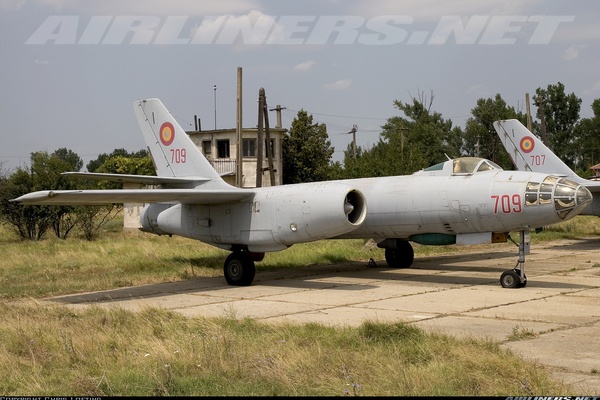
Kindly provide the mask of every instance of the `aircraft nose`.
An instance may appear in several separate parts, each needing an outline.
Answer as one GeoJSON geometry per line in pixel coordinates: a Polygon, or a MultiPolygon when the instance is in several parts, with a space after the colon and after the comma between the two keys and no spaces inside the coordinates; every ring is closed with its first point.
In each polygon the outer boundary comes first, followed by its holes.
{"type": "Polygon", "coordinates": [[[587,188],[572,181],[564,178],[558,180],[553,192],[554,206],[556,211],[560,218],[567,219],[579,214],[586,207],[592,202],[592,194],[587,188]]]}

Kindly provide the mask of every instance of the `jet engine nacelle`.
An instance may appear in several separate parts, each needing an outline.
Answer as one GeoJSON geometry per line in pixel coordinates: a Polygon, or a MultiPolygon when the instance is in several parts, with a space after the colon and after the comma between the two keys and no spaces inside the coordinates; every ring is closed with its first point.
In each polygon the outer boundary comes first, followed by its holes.
{"type": "Polygon", "coordinates": [[[311,184],[277,186],[259,189],[250,201],[236,203],[215,205],[153,204],[146,206],[142,211],[140,217],[143,231],[161,235],[169,235],[174,234],[199,240],[229,250],[243,245],[251,252],[262,252],[282,250],[294,244],[330,238],[355,230],[364,222],[367,212],[366,200],[361,192],[347,185],[315,183],[311,184]]]}
{"type": "Polygon", "coordinates": [[[172,206],[171,204],[148,204],[140,211],[140,215],[141,231],[155,234],[160,235],[168,235],[172,233],[161,229],[158,222],[158,218],[159,214],[172,206]]]}
{"type": "Polygon", "coordinates": [[[325,239],[349,232],[359,227],[365,219],[367,211],[366,200],[361,192],[345,185],[336,185],[316,183],[310,184],[282,186],[273,193],[266,192],[265,197],[266,205],[273,204],[276,218],[276,240],[283,244],[290,245],[303,242],[325,239]]]}

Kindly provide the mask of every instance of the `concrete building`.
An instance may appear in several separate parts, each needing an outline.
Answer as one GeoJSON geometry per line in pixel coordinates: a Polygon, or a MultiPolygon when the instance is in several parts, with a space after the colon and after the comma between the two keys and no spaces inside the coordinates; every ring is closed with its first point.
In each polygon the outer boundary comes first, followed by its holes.
{"type": "MultiPolygon", "coordinates": [[[[236,129],[220,129],[216,130],[196,131],[186,132],[217,171],[229,183],[236,186],[236,177],[238,154],[239,150],[237,144],[236,129]]],[[[257,180],[258,128],[243,128],[242,133],[242,174],[241,187],[251,188],[256,187],[257,180]]],[[[274,185],[271,184],[266,151],[266,139],[263,146],[262,175],[262,186],[282,185],[282,138],[287,130],[282,128],[270,128],[270,147],[272,154],[275,179],[274,185]]]]}
{"type": "Polygon", "coordinates": [[[600,181],[600,164],[597,164],[589,168],[594,172],[594,176],[589,179],[593,180],[597,180],[600,181]]]}

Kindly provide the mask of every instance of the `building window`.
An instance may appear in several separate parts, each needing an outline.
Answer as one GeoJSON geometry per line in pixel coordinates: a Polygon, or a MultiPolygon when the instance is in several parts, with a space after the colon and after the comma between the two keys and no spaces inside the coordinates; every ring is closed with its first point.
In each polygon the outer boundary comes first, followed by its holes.
{"type": "MultiPolygon", "coordinates": [[[[271,139],[270,141],[270,145],[268,148],[270,149],[272,158],[275,159],[276,159],[276,155],[275,148],[276,148],[275,143],[275,139],[271,139]]],[[[268,144],[266,140],[265,141],[265,148],[267,148],[268,144]]],[[[265,158],[269,157],[268,156],[265,150],[265,158]]]]}
{"type": "Polygon", "coordinates": [[[256,139],[243,139],[243,156],[246,157],[256,157],[257,155],[256,143],[256,139]]]}
{"type": "Polygon", "coordinates": [[[230,156],[230,144],[228,139],[226,140],[217,140],[217,157],[220,158],[229,158],[230,156]]]}
{"type": "Polygon", "coordinates": [[[212,152],[212,150],[211,141],[202,141],[202,149],[203,153],[207,158],[211,156],[212,152]]]}

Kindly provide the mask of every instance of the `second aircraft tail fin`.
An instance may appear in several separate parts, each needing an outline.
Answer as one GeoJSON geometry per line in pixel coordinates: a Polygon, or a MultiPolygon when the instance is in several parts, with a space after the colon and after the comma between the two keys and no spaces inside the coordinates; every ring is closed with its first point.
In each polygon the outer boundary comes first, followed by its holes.
{"type": "Polygon", "coordinates": [[[495,121],[493,125],[505,148],[511,157],[517,170],[540,172],[563,176],[573,178],[579,178],[574,172],[539,139],[532,133],[519,121],[515,119],[495,121]]]}

